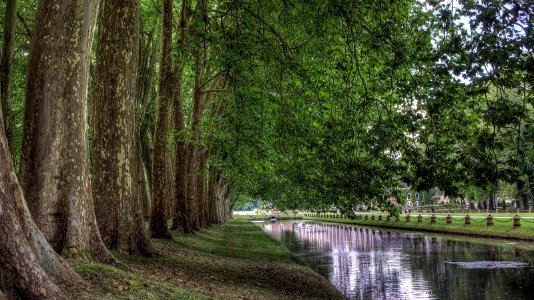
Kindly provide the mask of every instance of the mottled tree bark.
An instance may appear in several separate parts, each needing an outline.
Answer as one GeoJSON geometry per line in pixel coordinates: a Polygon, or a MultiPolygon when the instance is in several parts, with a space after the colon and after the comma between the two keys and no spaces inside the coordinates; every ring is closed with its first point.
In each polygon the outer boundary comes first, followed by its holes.
{"type": "Polygon", "coordinates": [[[148,189],[147,194],[148,198],[144,204],[144,209],[146,209],[146,215],[145,215],[148,219],[150,218],[153,205],[152,202],[152,185],[151,187],[152,179],[151,181],[152,175],[152,161],[151,148],[150,137],[147,129],[141,127],[140,138],[140,145],[142,164],[146,171],[146,180],[148,184],[147,189],[148,189]]]}
{"type": "Polygon", "coordinates": [[[188,204],[186,196],[187,176],[186,177],[187,155],[187,146],[182,142],[178,142],[176,146],[176,162],[175,166],[176,170],[176,175],[175,179],[176,191],[174,199],[176,204],[174,213],[172,229],[179,229],[186,233],[192,232],[190,217],[188,213],[188,204]]]}
{"type": "Polygon", "coordinates": [[[207,213],[206,211],[207,209],[205,194],[206,180],[206,171],[205,171],[207,160],[209,156],[207,149],[201,148],[199,155],[200,156],[199,160],[199,164],[197,178],[197,190],[196,188],[198,203],[198,210],[199,226],[204,227],[208,226],[207,213]]]}
{"type": "Polygon", "coordinates": [[[208,197],[207,195],[208,201],[208,216],[209,224],[216,224],[216,217],[217,213],[216,202],[216,190],[219,173],[213,168],[211,167],[209,168],[208,187],[208,197]]]}
{"type": "Polygon", "coordinates": [[[230,185],[223,177],[220,171],[212,168],[211,167],[210,172],[208,188],[208,206],[209,224],[221,224],[227,222],[231,217],[231,210],[232,208],[230,200],[230,185]]]}
{"type": "Polygon", "coordinates": [[[134,160],[138,158],[135,124],[135,106],[137,93],[135,77],[137,73],[139,40],[138,15],[138,0],[117,1],[103,0],[100,12],[100,18],[94,99],[95,115],[93,161],[93,188],[96,215],[101,235],[108,248],[133,253],[149,254],[151,249],[148,237],[143,225],[143,218],[137,184],[138,170],[134,160]]]}
{"type": "Polygon", "coordinates": [[[214,221],[214,206],[213,183],[214,181],[212,177],[213,177],[212,171],[209,167],[208,170],[208,175],[206,180],[207,182],[207,193],[206,197],[207,201],[206,206],[207,206],[206,215],[208,226],[214,224],[213,219],[214,221]]]}
{"type": "Polygon", "coordinates": [[[155,38],[154,31],[151,31],[146,39],[147,40],[143,39],[142,30],[140,28],[139,49],[139,65],[137,75],[137,98],[141,107],[142,107],[146,100],[150,98],[151,89],[154,70],[153,68],[155,64],[153,64],[155,56],[156,55],[152,55],[157,51],[151,51],[156,48],[151,45],[155,44],[154,40],[155,38]]]}
{"type": "Polygon", "coordinates": [[[0,66],[0,98],[1,108],[4,118],[4,127],[8,145],[12,154],[14,150],[14,143],[12,113],[10,91],[12,67],[13,43],[15,32],[17,12],[17,0],[7,0],[4,21],[3,44],[1,61],[0,66]]]}
{"type": "Polygon", "coordinates": [[[136,157],[134,160],[135,167],[137,171],[137,187],[139,195],[138,196],[140,200],[142,213],[145,220],[150,216],[150,207],[149,194],[147,186],[147,180],[145,174],[145,169],[143,161],[140,137],[136,141],[137,152],[136,153],[136,157]]]}
{"type": "Polygon", "coordinates": [[[94,259],[103,262],[114,262],[115,260],[103,243],[97,227],[89,178],[87,126],[87,104],[89,61],[99,0],[50,0],[39,2],[33,35],[29,61],[28,85],[25,106],[25,121],[23,147],[21,163],[21,184],[33,217],[46,238],[58,252],[67,257],[94,259]]]}
{"type": "Polygon", "coordinates": [[[176,162],[175,166],[176,172],[175,182],[176,190],[175,197],[176,201],[172,225],[172,229],[180,229],[184,232],[187,233],[191,232],[191,223],[187,211],[188,205],[186,197],[187,177],[187,146],[184,141],[185,129],[184,118],[182,106],[182,93],[181,89],[182,75],[183,69],[180,67],[176,74],[177,74],[177,88],[175,97],[176,101],[174,105],[174,129],[176,130],[178,137],[175,150],[176,152],[176,162]]]}
{"type": "MultiPolygon", "coordinates": [[[[142,166],[142,164],[133,164],[132,178],[139,178],[142,176],[142,182],[133,186],[132,195],[133,193],[132,202],[132,213],[134,233],[133,242],[136,246],[137,250],[143,255],[149,257],[153,255],[156,251],[153,246],[145,226],[146,215],[143,207],[145,203],[142,201],[147,201],[146,181],[144,176],[144,170],[136,168],[136,166],[142,166]],[[142,174],[138,172],[143,172],[142,174]]],[[[134,146],[134,151],[133,155],[134,159],[140,159],[140,153],[141,149],[140,140],[136,138],[134,146]]]]}
{"type": "Polygon", "coordinates": [[[67,299],[54,282],[54,281],[66,284],[73,284],[79,282],[79,277],[49,245],[31,218],[21,189],[18,182],[8,147],[3,125],[2,113],[0,112],[0,240],[0,290],[6,294],[0,293],[0,298],[45,299],[67,299]]]}
{"type": "Polygon", "coordinates": [[[176,152],[176,162],[175,167],[176,171],[175,182],[176,187],[175,204],[176,202],[173,220],[173,229],[181,229],[183,232],[188,233],[192,232],[190,217],[188,213],[188,204],[186,196],[187,188],[187,146],[185,142],[185,126],[183,110],[182,82],[183,68],[181,64],[177,69],[176,75],[177,79],[176,84],[174,114],[174,128],[178,137],[175,150],[176,152]]]}
{"type": "Polygon", "coordinates": [[[192,141],[188,146],[187,169],[187,183],[186,194],[188,205],[187,210],[192,229],[197,230],[200,228],[198,214],[199,201],[197,197],[197,177],[199,170],[199,162],[198,143],[200,140],[200,124],[202,117],[202,77],[201,54],[199,50],[194,53],[195,64],[194,62],[195,78],[192,101],[193,103],[193,108],[191,121],[192,141]]]}
{"type": "MultiPolygon", "coordinates": [[[[189,204],[187,200],[187,166],[188,150],[186,142],[186,137],[183,107],[183,96],[182,91],[184,62],[181,61],[176,64],[175,76],[176,74],[176,81],[174,95],[175,99],[174,108],[174,127],[177,137],[175,148],[175,155],[176,159],[175,170],[176,174],[175,179],[175,186],[176,190],[175,197],[175,208],[172,229],[180,229],[186,233],[192,232],[190,216],[188,212],[189,210],[189,204]]],[[[180,31],[177,35],[177,50],[185,57],[187,45],[186,39],[189,21],[192,14],[190,1],[184,0],[182,2],[180,22],[179,27],[180,31]]]]}
{"type": "MultiPolygon", "coordinates": [[[[198,107],[193,107],[192,127],[193,133],[193,146],[196,151],[195,161],[192,161],[190,165],[196,168],[195,173],[193,175],[196,182],[195,193],[196,193],[195,197],[197,209],[198,226],[205,227],[209,225],[207,198],[206,195],[206,182],[207,172],[206,167],[208,159],[210,155],[210,150],[201,144],[201,132],[200,123],[204,116],[205,108],[210,100],[212,94],[206,94],[202,91],[198,89],[198,96],[195,92],[194,99],[194,103],[198,103],[198,107]]],[[[213,79],[210,88],[212,90],[219,86],[222,77],[218,75],[213,79]]],[[[224,107],[223,105],[215,105],[211,113],[213,115],[221,114],[224,107]]]]}
{"type": "MultiPolygon", "coordinates": [[[[174,143],[168,145],[168,161],[166,165],[166,179],[165,177],[167,187],[166,192],[166,198],[167,210],[166,215],[168,216],[168,220],[172,220],[174,214],[175,206],[175,201],[173,201],[176,191],[175,186],[175,180],[174,180],[176,172],[174,167],[175,163],[175,156],[174,143]]],[[[169,131],[171,130],[170,126],[172,123],[172,119],[169,118],[168,123],[169,127],[169,131]]],[[[172,115],[172,107],[169,108],[169,117],[173,116],[172,115]]]]}
{"type": "Polygon", "coordinates": [[[148,140],[149,134],[146,125],[147,110],[152,98],[153,84],[158,53],[158,38],[151,32],[144,47],[140,47],[140,67],[138,70],[138,76],[137,93],[138,105],[137,109],[141,112],[137,116],[136,129],[138,148],[138,158],[134,160],[136,162],[138,170],[138,183],[140,187],[139,192],[144,216],[147,220],[150,216],[151,209],[150,196],[150,189],[146,183],[150,184],[151,172],[150,143],[148,140]],[[148,180],[145,175],[145,170],[148,177],[148,180]]]}
{"type": "Polygon", "coordinates": [[[198,208],[196,188],[196,179],[198,166],[197,157],[197,150],[195,145],[189,143],[188,147],[187,166],[187,178],[186,183],[187,185],[186,190],[187,208],[188,220],[193,231],[199,229],[198,216],[198,208]]]}
{"type": "Polygon", "coordinates": [[[153,204],[150,222],[150,230],[153,238],[171,238],[167,224],[168,214],[167,216],[166,182],[168,157],[167,152],[168,124],[168,116],[170,103],[173,99],[173,87],[174,81],[172,69],[171,44],[172,36],[173,0],[163,0],[162,48],[160,62],[160,73],[158,93],[159,97],[158,109],[155,132],[153,155],[152,178],[152,204],[153,204]]]}

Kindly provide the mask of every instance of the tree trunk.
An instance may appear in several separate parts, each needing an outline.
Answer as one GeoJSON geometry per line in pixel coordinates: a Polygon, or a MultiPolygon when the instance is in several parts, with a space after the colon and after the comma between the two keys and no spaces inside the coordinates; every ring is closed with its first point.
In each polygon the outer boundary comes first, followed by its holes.
{"type": "Polygon", "coordinates": [[[171,238],[169,230],[167,226],[167,215],[166,182],[168,157],[167,152],[168,124],[168,114],[170,103],[173,99],[173,88],[174,80],[172,70],[171,43],[172,37],[173,0],[164,0],[162,17],[163,21],[162,30],[162,47],[160,63],[160,73],[158,93],[159,93],[158,113],[156,121],[155,136],[153,154],[152,179],[152,212],[150,222],[150,230],[153,238],[171,238]]]}
{"type": "Polygon", "coordinates": [[[231,218],[231,206],[229,197],[230,193],[230,187],[228,183],[223,179],[221,172],[214,169],[210,169],[209,183],[208,192],[209,224],[219,224],[224,223],[231,218]]]}
{"type": "MultiPolygon", "coordinates": [[[[175,196],[176,189],[175,188],[175,180],[176,173],[174,169],[175,163],[176,165],[175,158],[174,142],[173,144],[168,144],[168,160],[166,166],[166,179],[165,177],[167,187],[166,192],[166,197],[167,211],[166,216],[168,216],[168,220],[172,220],[173,218],[176,204],[173,200],[175,196]]],[[[169,127],[172,122],[170,118],[168,121],[169,127]]],[[[172,106],[169,111],[170,113],[172,110],[172,106]]],[[[173,114],[169,113],[169,117],[173,114]]],[[[171,130],[170,126],[168,130],[171,130]]]]}
{"type": "MultiPolygon", "coordinates": [[[[152,55],[157,51],[152,51],[157,47],[152,47],[152,45],[157,43],[153,42],[154,39],[154,31],[151,31],[148,35],[146,42],[140,34],[139,45],[139,65],[137,75],[137,98],[142,107],[146,100],[148,100],[151,92],[152,78],[154,71],[152,67],[156,64],[153,64],[155,55],[152,55]]],[[[140,32],[142,31],[140,28],[140,32]]]]}
{"type": "Polygon", "coordinates": [[[176,172],[175,183],[176,187],[175,202],[175,208],[173,222],[173,229],[179,229],[186,233],[190,233],[192,231],[191,226],[191,222],[189,219],[189,214],[186,213],[188,209],[188,203],[186,200],[186,189],[187,185],[186,166],[187,155],[186,146],[183,142],[178,142],[176,146],[176,165],[175,163],[176,172]]]}
{"type": "Polygon", "coordinates": [[[188,146],[187,177],[187,191],[188,213],[190,217],[191,226],[193,230],[198,230],[199,228],[198,210],[199,204],[197,196],[197,174],[199,170],[199,158],[198,147],[197,145],[200,140],[200,124],[202,117],[202,77],[201,52],[198,48],[194,54],[194,60],[195,78],[192,102],[193,108],[191,120],[192,142],[188,146]]]}
{"type": "Polygon", "coordinates": [[[495,210],[496,206],[496,193],[497,189],[495,187],[491,189],[489,193],[488,206],[486,207],[490,210],[495,210]]]}
{"type": "Polygon", "coordinates": [[[150,216],[150,200],[149,202],[150,197],[147,186],[147,179],[145,175],[145,169],[142,157],[142,149],[140,137],[138,137],[136,150],[136,157],[134,160],[135,166],[137,170],[137,186],[139,194],[139,198],[141,202],[142,213],[145,220],[150,216]]]}
{"type": "Polygon", "coordinates": [[[520,179],[516,182],[517,186],[517,189],[516,198],[521,200],[519,201],[523,202],[521,204],[525,210],[528,210],[529,208],[528,197],[528,192],[526,189],[526,185],[524,180],[520,179]]]}
{"type": "Polygon", "coordinates": [[[89,177],[87,125],[87,104],[89,61],[98,5],[99,1],[94,0],[82,1],[70,1],[51,0],[39,2],[33,35],[28,68],[29,69],[27,95],[25,105],[25,121],[23,147],[21,163],[21,184],[33,216],[44,235],[57,251],[66,257],[79,258],[93,258],[102,262],[114,262],[115,260],[102,242],[96,223],[89,177]]]}
{"type": "Polygon", "coordinates": [[[214,170],[213,168],[209,168],[208,194],[208,206],[209,224],[215,224],[216,214],[216,198],[215,191],[217,179],[218,174],[214,170]]]}
{"type": "Polygon", "coordinates": [[[132,80],[136,75],[139,43],[138,38],[138,0],[119,1],[103,0],[101,5],[97,57],[95,93],[95,113],[93,167],[93,189],[95,201],[95,211],[102,238],[108,247],[129,253],[150,254],[149,239],[144,228],[137,182],[138,167],[134,160],[138,158],[135,124],[136,81],[132,80]]]}
{"type": "Polygon", "coordinates": [[[187,145],[188,149],[187,164],[187,174],[186,185],[187,183],[186,192],[188,221],[189,221],[192,230],[199,230],[198,217],[198,208],[196,194],[196,183],[197,159],[196,146],[192,144],[187,145]]]}
{"type": "Polygon", "coordinates": [[[175,202],[175,208],[173,222],[173,229],[181,229],[184,233],[189,233],[192,231],[190,217],[188,213],[188,204],[186,196],[187,188],[187,146],[185,143],[185,126],[183,110],[183,98],[181,89],[182,87],[183,65],[179,64],[176,73],[176,84],[174,112],[174,128],[176,132],[177,138],[175,152],[176,150],[176,162],[175,166],[176,172],[175,183],[176,187],[175,202]]]}
{"type": "Polygon", "coordinates": [[[146,217],[149,218],[151,214],[152,206],[153,208],[152,197],[152,188],[151,184],[152,180],[151,181],[152,175],[152,166],[151,143],[150,143],[148,130],[142,126],[140,134],[140,141],[141,157],[143,165],[146,171],[146,182],[148,183],[147,188],[147,202],[143,205],[146,207],[147,211],[146,217]]]}
{"type": "Polygon", "coordinates": [[[190,1],[184,0],[181,6],[181,12],[179,28],[179,32],[176,36],[177,42],[177,50],[181,55],[182,61],[178,61],[176,65],[175,74],[176,78],[174,94],[175,103],[174,104],[174,129],[176,134],[175,153],[175,184],[176,192],[174,196],[175,202],[175,208],[172,228],[181,230],[186,233],[192,232],[189,204],[187,200],[187,187],[188,147],[186,143],[186,136],[183,106],[183,96],[182,92],[184,65],[183,61],[187,53],[187,42],[186,42],[189,20],[192,15],[191,10],[191,5],[190,1]]]}
{"type": "Polygon", "coordinates": [[[4,127],[8,145],[12,154],[14,150],[14,144],[13,125],[10,92],[12,67],[13,45],[13,41],[15,33],[17,10],[17,0],[6,0],[6,7],[4,23],[3,45],[1,62],[0,67],[0,98],[1,108],[4,118],[4,127]]]}
{"type": "Polygon", "coordinates": [[[145,119],[148,115],[147,110],[152,98],[153,82],[158,51],[158,39],[154,37],[155,35],[151,32],[145,46],[143,51],[140,51],[141,66],[138,71],[138,78],[137,93],[138,105],[137,109],[141,112],[137,116],[136,129],[139,145],[138,156],[135,160],[138,170],[138,183],[140,186],[140,196],[144,216],[147,220],[150,216],[151,207],[150,198],[150,187],[147,187],[147,181],[150,185],[151,172],[150,145],[148,138],[149,133],[146,127],[145,119]],[[148,176],[148,180],[145,175],[145,169],[148,176]]]}
{"type": "MultiPolygon", "coordinates": [[[[133,194],[132,200],[133,234],[132,241],[134,245],[136,245],[137,250],[143,255],[149,257],[156,252],[151,241],[147,229],[146,231],[145,223],[146,217],[143,206],[147,203],[147,196],[145,176],[141,163],[134,165],[132,175],[133,178],[141,178],[138,184],[133,186],[132,192],[133,194]],[[141,165],[141,169],[137,168],[141,165]]],[[[140,160],[140,156],[141,146],[140,139],[136,139],[134,145],[134,150],[133,157],[140,160]]]]}
{"type": "Polygon", "coordinates": [[[208,157],[209,157],[209,153],[206,149],[202,149],[200,155],[198,172],[197,179],[197,196],[199,207],[198,206],[199,224],[201,227],[205,227],[208,225],[207,216],[207,211],[206,213],[207,208],[205,196],[206,176],[205,170],[208,157]]]}
{"type": "Polygon", "coordinates": [[[71,269],[61,257],[57,255],[47,242],[31,218],[30,214],[16,176],[4,131],[2,113],[0,112],[0,238],[0,298],[45,299],[67,299],[55,284],[54,280],[60,283],[69,284],[79,283],[80,279],[76,273],[71,269]]]}
{"type": "Polygon", "coordinates": [[[207,189],[207,215],[208,225],[210,225],[214,224],[214,199],[215,199],[213,191],[214,191],[214,181],[215,183],[214,177],[215,175],[212,168],[208,168],[207,189]]]}

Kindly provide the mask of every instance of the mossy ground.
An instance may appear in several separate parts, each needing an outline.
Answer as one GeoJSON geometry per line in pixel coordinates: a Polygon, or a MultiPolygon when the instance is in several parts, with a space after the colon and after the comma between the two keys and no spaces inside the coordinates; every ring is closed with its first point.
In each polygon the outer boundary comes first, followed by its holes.
{"type": "Polygon", "coordinates": [[[343,299],[342,295],[324,278],[314,272],[300,261],[286,248],[266,235],[259,227],[245,220],[234,220],[226,224],[189,235],[173,232],[173,240],[153,240],[159,253],[157,257],[147,258],[119,253],[114,253],[124,266],[116,267],[89,262],[73,261],[69,262],[84,279],[87,285],[70,290],[71,298],[84,299],[343,299]]]}

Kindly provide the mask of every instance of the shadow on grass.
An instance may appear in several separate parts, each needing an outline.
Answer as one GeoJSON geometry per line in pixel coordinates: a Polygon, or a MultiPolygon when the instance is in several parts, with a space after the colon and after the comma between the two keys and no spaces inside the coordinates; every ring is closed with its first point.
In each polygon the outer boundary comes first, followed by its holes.
{"type": "Polygon", "coordinates": [[[278,242],[273,240],[258,227],[245,220],[234,220],[227,224],[200,231],[194,234],[173,233],[173,240],[153,240],[155,246],[161,255],[153,258],[147,258],[120,253],[113,254],[130,269],[122,270],[114,267],[85,262],[72,262],[73,267],[89,282],[89,288],[81,288],[74,294],[76,298],[131,299],[271,299],[343,299],[342,295],[325,279],[304,265],[288,250],[278,242]]]}

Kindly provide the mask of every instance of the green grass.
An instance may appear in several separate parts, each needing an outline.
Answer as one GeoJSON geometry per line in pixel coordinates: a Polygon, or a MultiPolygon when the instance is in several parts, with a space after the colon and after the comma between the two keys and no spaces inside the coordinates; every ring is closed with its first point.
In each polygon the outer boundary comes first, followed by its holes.
{"type": "MultiPolygon", "coordinates": [[[[522,219],[520,228],[513,228],[511,218],[516,214],[492,214],[496,217],[505,217],[504,219],[494,218],[494,226],[487,226],[485,218],[487,214],[470,214],[474,217],[481,216],[485,217],[480,219],[472,218],[471,225],[464,225],[464,220],[465,214],[456,214],[461,217],[453,218],[452,224],[446,224],[445,218],[447,214],[436,214],[437,222],[433,224],[430,223],[430,214],[422,214],[424,216],[422,224],[417,222],[417,214],[412,214],[408,223],[403,215],[398,222],[393,217],[390,221],[386,221],[386,213],[382,213],[383,219],[378,221],[379,213],[374,213],[376,219],[371,221],[371,214],[368,214],[369,220],[329,218],[304,217],[305,219],[318,220],[328,222],[332,222],[354,224],[369,226],[374,226],[387,228],[408,229],[413,230],[453,234],[460,234],[472,236],[494,238],[502,238],[528,240],[534,240],[534,219],[528,219],[529,223],[522,219]]],[[[526,214],[521,215],[526,217],[526,214]]]]}
{"type": "Polygon", "coordinates": [[[325,279],[306,266],[285,247],[265,234],[259,227],[244,219],[238,219],[223,225],[189,235],[173,232],[173,240],[153,240],[160,256],[147,258],[119,253],[113,253],[127,268],[120,268],[88,262],[70,261],[71,265],[81,274],[87,284],[72,291],[71,298],[86,299],[343,299],[342,295],[325,279]]]}
{"type": "MultiPolygon", "coordinates": [[[[489,213],[482,210],[479,212],[476,210],[472,210],[470,213],[469,210],[465,210],[462,212],[450,212],[452,213],[444,212],[439,212],[433,213],[437,216],[446,216],[449,214],[452,216],[461,216],[465,217],[467,215],[481,217],[486,217],[490,214],[496,217],[512,217],[516,215],[516,214],[522,217],[534,217],[534,213],[522,212],[517,213],[515,212],[491,212],[489,213]]],[[[359,212],[355,214],[365,215],[366,214],[370,215],[373,214],[378,216],[379,214],[386,215],[388,212],[374,211],[368,212],[359,212]]],[[[427,215],[432,215],[432,212],[422,212],[412,211],[411,216],[417,216],[418,214],[427,215]]]]}
{"type": "MultiPolygon", "coordinates": [[[[233,215],[235,219],[242,219],[261,220],[268,219],[273,216],[273,215],[266,214],[268,215],[254,214],[241,214],[237,215],[233,215]]],[[[277,215],[274,215],[278,220],[301,218],[305,215],[302,214],[281,214],[277,215]]]]}
{"type": "Polygon", "coordinates": [[[123,270],[113,266],[100,264],[92,262],[74,261],[69,261],[69,264],[85,279],[85,284],[71,292],[71,298],[84,299],[187,299],[211,299],[208,294],[190,288],[177,286],[156,280],[151,280],[138,273],[127,270],[123,270]]]}

